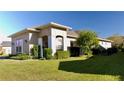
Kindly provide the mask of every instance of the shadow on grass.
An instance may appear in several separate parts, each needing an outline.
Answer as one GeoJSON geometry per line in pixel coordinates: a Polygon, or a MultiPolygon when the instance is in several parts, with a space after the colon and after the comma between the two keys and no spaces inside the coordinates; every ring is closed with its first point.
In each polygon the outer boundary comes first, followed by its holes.
{"type": "Polygon", "coordinates": [[[79,73],[82,74],[80,73],[94,74],[109,75],[114,75],[114,76],[118,75],[120,76],[120,80],[124,80],[124,55],[118,54],[120,55],[115,54],[117,55],[107,56],[95,56],[92,58],[90,58],[86,60],[80,60],[66,61],[60,62],[59,67],[58,69],[61,70],[69,72],[79,73]]]}

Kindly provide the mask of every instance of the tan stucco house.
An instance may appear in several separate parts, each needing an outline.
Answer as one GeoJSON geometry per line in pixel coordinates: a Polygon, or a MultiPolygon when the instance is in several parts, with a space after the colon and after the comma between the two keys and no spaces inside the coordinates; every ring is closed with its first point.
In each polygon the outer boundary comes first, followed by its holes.
{"type": "MultiPolygon", "coordinates": [[[[73,32],[71,27],[52,22],[49,23],[45,25],[39,26],[38,26],[30,28],[27,28],[23,30],[13,34],[8,37],[11,37],[12,41],[12,54],[25,53],[29,54],[31,53],[31,49],[36,43],[36,45],[40,45],[41,47],[41,57],[43,57],[43,48],[51,48],[52,50],[52,55],[53,55],[57,52],[55,51],[62,49],[60,50],[65,50],[65,51],[70,49],[72,47],[76,47],[74,43],[75,42],[77,37],[78,37],[78,32],[74,31],[73,32]]],[[[102,47],[106,48],[106,49],[111,47],[111,41],[106,39],[98,38],[100,42],[99,43],[102,47]]],[[[74,49],[73,50],[74,52],[74,49]]]]}

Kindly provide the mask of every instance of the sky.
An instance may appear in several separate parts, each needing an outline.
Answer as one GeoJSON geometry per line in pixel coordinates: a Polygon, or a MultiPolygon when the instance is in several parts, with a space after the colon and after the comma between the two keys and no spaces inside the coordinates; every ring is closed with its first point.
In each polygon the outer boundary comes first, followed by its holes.
{"type": "Polygon", "coordinates": [[[97,11],[87,11],[89,12],[83,11],[68,11],[64,12],[56,11],[36,11],[27,11],[13,12],[11,11],[7,12],[1,11],[0,14],[0,37],[3,36],[7,36],[19,31],[23,29],[28,27],[37,26],[49,23],[50,22],[54,22],[69,26],[73,28],[73,30],[90,30],[95,31],[98,35],[99,37],[104,38],[108,37],[112,35],[118,34],[119,35],[124,35],[124,12],[113,12],[107,11],[109,12],[97,11]]]}

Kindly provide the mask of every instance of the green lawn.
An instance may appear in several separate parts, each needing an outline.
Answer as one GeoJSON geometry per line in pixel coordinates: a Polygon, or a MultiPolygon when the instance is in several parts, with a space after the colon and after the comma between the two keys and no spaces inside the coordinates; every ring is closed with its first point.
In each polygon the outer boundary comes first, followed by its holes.
{"type": "Polygon", "coordinates": [[[27,60],[23,61],[17,60],[0,60],[0,80],[124,80],[124,53],[120,53],[110,56],[94,56],[88,59],[85,58],[87,57],[83,57],[71,58],[63,60],[48,60],[50,61],[44,60],[27,60]]]}

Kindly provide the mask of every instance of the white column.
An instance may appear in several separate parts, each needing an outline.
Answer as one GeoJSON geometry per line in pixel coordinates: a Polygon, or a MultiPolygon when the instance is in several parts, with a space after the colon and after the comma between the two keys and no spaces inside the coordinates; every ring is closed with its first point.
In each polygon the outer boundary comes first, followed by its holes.
{"type": "Polygon", "coordinates": [[[29,44],[29,55],[31,55],[31,49],[32,49],[34,45],[33,44],[29,44]]]}
{"type": "Polygon", "coordinates": [[[21,43],[22,41],[21,48],[22,48],[21,53],[24,53],[24,40],[22,38],[21,43]]]}
{"type": "Polygon", "coordinates": [[[68,41],[67,43],[67,37],[64,36],[63,39],[63,50],[66,51],[67,51],[67,45],[68,41]]]}
{"type": "Polygon", "coordinates": [[[48,36],[48,47],[52,49],[52,55],[53,57],[56,52],[56,41],[55,36],[48,36]]]}
{"type": "Polygon", "coordinates": [[[39,38],[38,41],[38,45],[40,45],[41,50],[40,48],[41,52],[39,53],[41,53],[41,57],[43,57],[43,49],[42,38],[39,38]]]}

